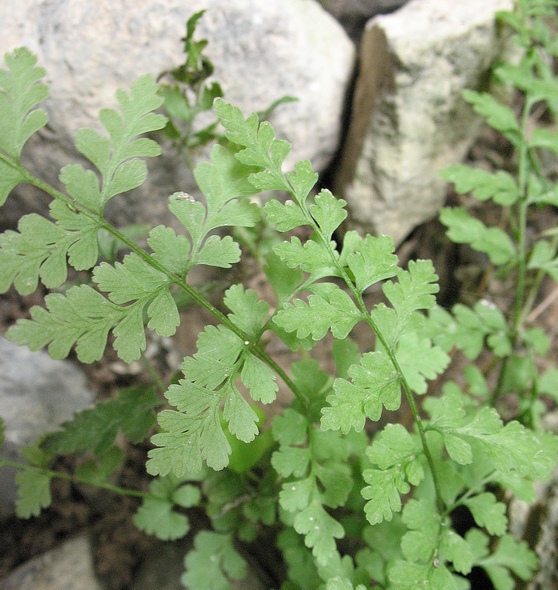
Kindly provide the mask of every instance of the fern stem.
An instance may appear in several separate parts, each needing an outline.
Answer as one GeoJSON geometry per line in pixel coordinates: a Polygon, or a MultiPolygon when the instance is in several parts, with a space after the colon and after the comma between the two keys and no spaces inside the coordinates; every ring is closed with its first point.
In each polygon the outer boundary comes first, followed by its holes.
{"type": "Polygon", "coordinates": [[[248,342],[247,346],[252,354],[268,365],[282,380],[295,396],[306,406],[308,401],[285,371],[256,343],[250,341],[250,337],[207,299],[188,284],[184,278],[170,271],[163,265],[156,260],[146,251],[97,214],[55,188],[25,170],[26,181],[40,189],[56,199],[60,199],[70,207],[78,210],[85,215],[98,223],[99,229],[104,229],[123,243],[149,265],[168,277],[171,283],[175,284],[184,291],[197,303],[203,307],[235,334],[244,342],[248,342]]]}
{"type": "Polygon", "coordinates": [[[412,392],[405,378],[396,356],[371,317],[367,312],[361,297],[359,293],[359,307],[364,310],[365,316],[365,320],[379,339],[400,379],[410,409],[418,431],[421,442],[431,473],[435,490],[438,512],[443,513],[444,509],[444,505],[435,464],[427,443],[425,429],[417,406],[412,392]]]}
{"type": "Polygon", "coordinates": [[[518,273],[515,296],[514,312],[512,330],[512,336],[516,341],[525,313],[525,298],[527,267],[527,211],[529,205],[527,191],[529,157],[528,156],[528,144],[526,139],[529,120],[529,115],[534,102],[531,96],[527,95],[525,99],[521,120],[520,133],[521,141],[518,158],[519,159],[518,170],[518,181],[520,196],[518,207],[518,273]]]}
{"type": "Polygon", "coordinates": [[[153,494],[128,488],[124,488],[107,482],[97,481],[93,482],[75,475],[40,467],[33,466],[15,461],[4,459],[0,459],[0,465],[14,468],[22,470],[31,468],[39,470],[53,478],[64,479],[76,484],[82,484],[104,489],[122,495],[144,499],[149,498],[154,498],[153,494]]]}
{"type": "MultiPolygon", "coordinates": [[[[440,489],[439,482],[433,458],[427,443],[425,431],[414,397],[394,352],[368,312],[361,294],[345,270],[340,264],[330,244],[306,207],[298,203],[308,222],[324,246],[343,280],[351,292],[364,319],[378,338],[389,357],[392,364],[400,380],[420,436],[422,446],[430,468],[433,480],[436,496],[437,508],[442,514],[444,505],[440,489]]],[[[290,192],[296,202],[294,190],[290,192]]]]}

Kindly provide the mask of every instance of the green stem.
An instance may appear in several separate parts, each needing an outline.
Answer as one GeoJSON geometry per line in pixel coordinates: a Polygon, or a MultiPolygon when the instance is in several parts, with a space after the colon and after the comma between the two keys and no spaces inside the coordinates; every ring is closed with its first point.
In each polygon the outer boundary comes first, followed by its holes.
{"type": "MultiPolygon", "coordinates": [[[[438,510],[443,512],[443,501],[435,465],[427,443],[425,431],[414,397],[394,352],[368,312],[361,294],[345,270],[340,264],[329,242],[305,206],[300,207],[310,225],[328,252],[341,277],[351,292],[364,319],[378,338],[387,354],[400,380],[420,436],[422,446],[431,471],[436,495],[438,510]]],[[[296,201],[294,190],[290,193],[296,201]]]]}
{"type": "Polygon", "coordinates": [[[519,152],[518,177],[518,181],[520,197],[518,207],[518,272],[516,288],[513,320],[512,329],[512,336],[516,341],[524,316],[525,310],[524,306],[525,302],[525,298],[527,267],[527,211],[529,206],[527,193],[528,171],[529,158],[528,157],[528,144],[526,138],[530,112],[533,105],[533,100],[527,94],[522,114],[520,127],[521,143],[519,152]]]}
{"type": "Polygon", "coordinates": [[[0,466],[13,467],[17,469],[37,469],[48,475],[52,478],[64,479],[72,482],[76,484],[82,484],[104,489],[123,495],[145,499],[155,497],[150,493],[121,487],[107,482],[97,481],[93,482],[79,477],[79,476],[56,471],[41,467],[37,467],[15,461],[4,459],[0,459],[0,466]]]}
{"type": "Polygon", "coordinates": [[[171,283],[175,284],[184,291],[197,303],[202,306],[243,341],[253,355],[257,357],[269,366],[283,381],[295,396],[305,405],[307,400],[283,369],[256,343],[250,341],[250,337],[224,314],[188,284],[184,278],[170,271],[163,265],[156,260],[146,251],[118,230],[99,215],[30,173],[24,169],[20,170],[25,173],[26,182],[30,183],[55,198],[61,200],[73,209],[77,209],[82,213],[96,222],[100,228],[104,229],[113,235],[149,265],[165,275],[171,283]]]}

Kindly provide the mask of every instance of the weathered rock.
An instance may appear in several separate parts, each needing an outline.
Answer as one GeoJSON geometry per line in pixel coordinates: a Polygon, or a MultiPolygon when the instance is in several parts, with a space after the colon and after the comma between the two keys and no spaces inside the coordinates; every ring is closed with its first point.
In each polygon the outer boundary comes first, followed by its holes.
{"type": "Polygon", "coordinates": [[[0,590],[101,590],[101,586],[94,575],[91,544],[88,537],[80,536],[66,542],[61,546],[38,557],[31,559],[16,570],[7,578],[0,580],[0,590]]]}
{"type": "Polygon", "coordinates": [[[413,0],[391,15],[377,16],[367,23],[360,50],[360,69],[356,85],[350,127],[335,185],[336,193],[348,201],[353,224],[366,231],[391,235],[398,244],[415,226],[432,217],[443,203],[445,195],[445,183],[437,177],[437,172],[447,166],[461,161],[478,133],[481,121],[460,96],[463,89],[479,89],[484,84],[491,64],[506,48],[506,39],[499,35],[495,26],[494,11],[512,9],[513,0],[472,0],[465,2],[441,2],[437,0],[413,0]]]}
{"type": "Polygon", "coordinates": [[[333,15],[339,21],[353,41],[359,42],[363,32],[366,22],[375,16],[381,14],[388,14],[398,9],[410,0],[320,0],[325,9],[333,15]]]}
{"type": "MultiPolygon", "coordinates": [[[[208,9],[199,25],[198,38],[208,38],[207,53],[215,65],[215,78],[222,84],[226,98],[247,113],[267,108],[276,99],[286,94],[298,97],[298,102],[282,105],[270,118],[278,134],[294,144],[289,163],[308,157],[318,171],[324,168],[337,148],[346,85],[352,74],[355,49],[339,23],[316,2],[307,0],[230,0],[169,0],[163,3],[154,0],[138,3],[131,0],[61,0],[55,3],[35,0],[7,0],[0,3],[0,51],[2,55],[17,45],[28,44],[39,56],[39,63],[47,69],[52,95],[46,105],[51,123],[27,148],[28,162],[36,173],[55,183],[60,166],[78,159],[71,140],[74,132],[85,125],[100,128],[97,117],[100,108],[116,106],[115,91],[119,88],[128,89],[133,80],[146,72],[156,76],[183,63],[182,42],[186,19],[202,8],[208,9]]],[[[157,171],[145,186],[128,199],[127,207],[119,200],[117,221],[147,221],[153,224],[165,220],[167,196],[179,189],[196,194],[182,157],[176,156],[149,165],[157,171]]],[[[2,214],[13,222],[18,216],[9,204],[2,214]]],[[[36,192],[27,197],[36,209],[36,192]]]]}
{"type": "MultiPolygon", "coordinates": [[[[44,352],[33,352],[24,347],[18,346],[0,336],[0,415],[5,423],[5,444],[0,450],[0,456],[12,460],[21,460],[20,453],[21,448],[32,443],[36,438],[45,433],[56,429],[63,421],[70,420],[73,414],[90,406],[94,399],[94,393],[87,389],[84,375],[69,362],[53,360],[44,352]]],[[[4,518],[13,512],[16,490],[14,480],[14,473],[11,468],[1,467],[0,472],[0,518],[4,518]]]]}

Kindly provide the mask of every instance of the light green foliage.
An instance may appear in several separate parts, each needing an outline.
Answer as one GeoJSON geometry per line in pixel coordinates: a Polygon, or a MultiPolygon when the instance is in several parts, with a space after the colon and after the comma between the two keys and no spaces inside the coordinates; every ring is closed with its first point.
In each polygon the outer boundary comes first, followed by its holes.
{"type": "Polygon", "coordinates": [[[0,122],[0,205],[3,205],[13,188],[26,179],[25,171],[19,166],[22,149],[30,136],[47,124],[47,114],[43,109],[34,108],[48,97],[48,87],[39,81],[46,75],[44,69],[35,66],[37,59],[27,48],[19,48],[3,57],[8,70],[0,70],[0,111],[2,115],[0,122]]]}
{"type": "Polygon", "coordinates": [[[30,446],[23,449],[22,454],[26,462],[25,467],[16,473],[17,496],[15,506],[17,516],[21,518],[29,518],[32,516],[38,516],[43,508],[50,506],[52,499],[50,489],[50,484],[53,474],[47,468],[53,456],[49,453],[43,451],[36,446],[30,446]]]}
{"type": "Polygon", "coordinates": [[[178,539],[189,532],[188,507],[202,506],[213,529],[197,532],[194,549],[186,555],[183,584],[203,590],[224,590],[246,574],[246,562],[236,549],[240,543],[269,542],[269,526],[286,565],[281,590],[341,590],[396,589],[465,590],[473,567],[484,568],[497,590],[512,590],[515,576],[529,581],[538,564],[533,552],[509,534],[505,503],[510,495],[533,502],[536,481],[548,479],[558,457],[557,437],[540,430],[543,394],[556,401],[557,371],[546,358],[553,346],[549,336],[527,321],[544,277],[558,278],[556,231],[539,236],[528,230],[530,206],[558,205],[558,191],[542,173],[540,151],[558,152],[555,132],[530,128],[532,108],[545,103],[550,115],[558,113],[557,84],[546,55],[558,55],[558,43],[547,21],[557,3],[520,0],[517,13],[501,15],[526,52],[519,65],[499,65],[494,76],[526,94],[521,116],[489,95],[467,90],[463,97],[517,150],[518,171],[479,170],[458,164],[441,173],[462,194],[506,208],[499,227],[488,226],[464,206],[441,211],[450,240],[477,249],[487,259],[486,280],[493,271],[516,286],[509,310],[483,299],[470,306],[460,302],[448,311],[436,305],[438,278],[430,260],[411,260],[401,269],[391,238],[339,231],[347,216],[346,202],[315,188],[319,177],[306,160],[283,172],[290,144],[275,137],[272,125],[221,100],[219,86],[207,84],[212,68],[194,34],[201,12],[187,22],[184,65],[170,73],[177,85],[160,89],[149,76],[138,79],[129,92],[118,92],[119,111],[103,110],[100,116],[106,134],[84,129],[76,134],[76,146],[96,170],[70,164],[60,172],[65,194],[46,185],[20,166],[20,151],[31,133],[47,122],[37,104],[48,95],[34,57],[24,49],[7,56],[0,75],[0,200],[24,180],[44,190],[53,198],[50,220],[33,213],[0,237],[0,291],[34,292],[40,280],[50,290],[65,283],[68,264],[79,270],[91,269],[91,282],[46,295],[44,304],[7,331],[11,339],[62,359],[75,347],[78,358],[89,363],[102,357],[109,335],[121,360],[138,360],[147,346],[146,327],[163,337],[173,336],[180,322],[177,292],[205,308],[217,320],[197,334],[196,351],[182,361],[182,373],[167,386],[157,382],[168,403],[154,421],[154,410],[163,403],[153,388],[126,391],[81,413],[26,451],[25,463],[0,461],[19,468],[17,513],[28,518],[50,504],[50,479],[60,476],[143,498],[134,520],[139,528],[162,539],[178,539]],[[103,219],[104,204],[145,180],[144,158],[159,154],[157,143],[143,135],[161,129],[166,119],[155,111],[163,100],[173,122],[165,129],[186,151],[217,138],[217,127],[194,128],[196,117],[212,105],[225,134],[212,149],[209,161],[196,166],[193,174],[204,196],[198,200],[180,191],[169,197],[169,209],[183,229],[158,226],[148,231],[145,249],[134,242],[132,229],[120,231],[103,219]],[[197,264],[227,270],[239,261],[244,250],[229,233],[229,228],[255,228],[242,243],[262,265],[271,289],[259,293],[239,283],[228,287],[219,302],[210,302],[189,273],[197,264]],[[115,445],[119,431],[134,444],[152,435],[146,470],[154,476],[147,493],[122,489],[109,481],[125,456],[115,445]],[[53,453],[86,455],[72,476],[48,470],[53,453]],[[269,331],[300,358],[287,367],[270,356],[269,331]],[[453,358],[465,369],[455,382],[446,380],[433,396],[429,382],[440,379],[453,358]],[[463,538],[452,526],[454,511],[465,508],[472,517],[472,528],[463,538]],[[275,402],[280,385],[292,394],[269,422],[259,406],[275,402]],[[372,345],[363,352],[349,338],[357,325],[372,332],[372,345]],[[252,240],[264,223],[268,232],[295,232],[284,239],[252,240]],[[331,357],[313,358],[313,347],[332,336],[331,357]],[[261,191],[279,191],[261,208],[248,198],[261,191]],[[371,287],[382,295],[380,302],[369,296],[371,287]],[[99,263],[99,236],[105,260],[99,263]]]}
{"type": "Polygon", "coordinates": [[[16,501],[16,513],[19,518],[28,518],[31,516],[38,516],[43,508],[50,506],[51,502],[50,484],[52,476],[41,469],[36,469],[32,467],[28,467],[17,472],[16,477],[16,483],[18,487],[18,495],[16,501]]]}
{"type": "Polygon", "coordinates": [[[203,531],[197,534],[195,541],[195,549],[187,554],[185,561],[187,571],[182,577],[182,582],[188,587],[203,590],[229,590],[229,579],[242,579],[246,573],[246,562],[235,549],[230,536],[207,531],[203,531]]]}
{"type": "Polygon", "coordinates": [[[474,554],[475,564],[484,569],[490,578],[496,590],[513,590],[516,586],[512,573],[522,580],[529,580],[537,566],[537,558],[528,548],[526,542],[517,542],[512,535],[507,534],[501,537],[495,552],[490,554],[488,546],[489,538],[477,529],[473,529],[467,533],[466,538],[473,550],[474,554]]]}
{"type": "Polygon", "coordinates": [[[150,485],[150,497],[146,497],[134,517],[134,523],[138,528],[163,540],[172,540],[180,538],[186,535],[190,528],[187,516],[172,510],[176,506],[187,508],[198,505],[201,498],[200,488],[187,484],[183,485],[177,478],[169,476],[162,478],[156,478],[150,485]]]}
{"type": "Polygon", "coordinates": [[[231,310],[230,318],[241,318],[238,328],[245,330],[245,342],[228,328],[208,326],[198,339],[198,351],[194,356],[185,359],[183,367],[185,377],[176,385],[172,385],[166,394],[169,402],[179,410],[165,410],[159,416],[159,423],[164,431],[151,438],[159,448],[150,451],[148,465],[149,473],[165,475],[172,471],[179,477],[190,471],[200,471],[204,459],[213,469],[223,469],[227,464],[231,448],[220,421],[220,405],[224,400],[223,415],[228,427],[228,431],[240,440],[247,443],[253,440],[258,432],[258,416],[240,392],[236,383],[238,378],[249,391],[253,399],[268,403],[274,401],[277,388],[273,372],[249,351],[250,338],[254,338],[268,315],[268,304],[262,301],[258,302],[256,293],[237,285],[228,289],[224,302],[231,310]]]}
{"type": "MultiPolygon", "coordinates": [[[[100,180],[94,172],[79,165],[68,165],[61,170],[60,179],[67,189],[68,198],[53,200],[50,211],[53,223],[38,215],[32,214],[21,218],[17,232],[5,232],[0,242],[0,262],[4,271],[1,288],[4,293],[12,283],[21,294],[29,294],[35,290],[39,279],[49,288],[59,287],[66,279],[66,261],[77,270],[89,269],[96,264],[98,256],[97,232],[103,226],[102,215],[105,204],[116,195],[140,186],[146,178],[147,168],[142,158],[160,155],[160,148],[153,140],[137,136],[162,128],[166,118],[151,112],[161,105],[161,99],[156,95],[157,87],[151,77],[145,75],[133,84],[130,94],[118,90],[117,97],[121,111],[103,109],[99,117],[109,135],[109,139],[90,129],[80,129],[75,136],[76,148],[98,169],[100,180]]],[[[24,80],[29,77],[22,69],[19,74],[24,80]]],[[[12,165],[18,165],[18,152],[12,165]]],[[[24,175],[18,182],[29,181],[24,175]]],[[[5,91],[16,90],[9,85],[5,91]]]]}
{"type": "Polygon", "coordinates": [[[368,521],[372,524],[376,524],[386,520],[391,521],[394,512],[399,512],[402,506],[401,495],[408,493],[411,489],[409,483],[416,486],[421,482],[424,476],[424,470],[419,458],[422,453],[420,444],[402,425],[394,424],[387,426],[366,451],[370,462],[376,466],[363,472],[364,479],[369,485],[362,490],[363,497],[368,500],[365,506],[365,510],[368,521]]]}

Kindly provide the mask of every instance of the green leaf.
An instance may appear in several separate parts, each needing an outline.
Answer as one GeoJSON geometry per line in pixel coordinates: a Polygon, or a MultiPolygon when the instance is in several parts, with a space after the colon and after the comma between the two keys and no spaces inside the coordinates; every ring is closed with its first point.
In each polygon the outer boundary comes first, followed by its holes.
{"type": "Polygon", "coordinates": [[[406,493],[411,489],[407,482],[417,486],[424,477],[424,471],[419,460],[422,450],[417,440],[409,434],[403,426],[398,424],[390,424],[376,437],[371,447],[367,448],[367,456],[372,463],[377,465],[378,469],[366,469],[363,474],[364,480],[371,486],[363,488],[362,496],[370,501],[364,506],[368,521],[372,524],[376,524],[385,520],[391,520],[393,513],[401,511],[401,503],[400,494],[406,493]]]}
{"type": "Polygon", "coordinates": [[[337,551],[335,539],[343,538],[345,533],[341,524],[328,514],[318,500],[314,499],[305,509],[298,513],[294,520],[293,526],[297,533],[305,535],[305,543],[307,547],[312,548],[312,552],[318,563],[319,564],[326,564],[337,551]]]}
{"type": "Polygon", "coordinates": [[[511,535],[507,534],[501,537],[494,553],[490,554],[488,548],[489,538],[481,531],[477,529],[472,529],[466,534],[466,539],[471,546],[475,556],[475,564],[483,568],[490,578],[496,590],[512,590],[516,587],[516,583],[511,574],[511,571],[522,580],[526,581],[531,579],[538,564],[536,554],[530,550],[524,541],[518,542],[511,535]]]}
{"type": "Polygon", "coordinates": [[[99,213],[106,203],[116,195],[126,192],[141,185],[147,176],[147,169],[145,163],[137,158],[152,157],[160,155],[160,148],[156,142],[147,138],[137,138],[138,135],[158,130],[165,126],[167,120],[163,115],[152,113],[163,103],[163,98],[158,95],[158,87],[151,76],[146,75],[133,82],[129,93],[121,89],[116,92],[121,114],[111,109],[103,109],[100,114],[100,120],[110,136],[110,141],[90,129],[80,129],[75,133],[76,148],[98,168],[102,178],[102,186],[100,190],[91,172],[86,172],[79,166],[70,167],[61,178],[66,185],[68,191],[79,203],[99,213]],[[79,189],[81,179],[89,178],[85,184],[94,190],[86,191],[84,200],[83,194],[79,189]]]}
{"type": "Polygon", "coordinates": [[[245,356],[240,376],[242,382],[248,389],[253,400],[260,401],[265,404],[272,403],[276,398],[278,387],[274,373],[263,361],[252,355],[245,356]]]}
{"type": "MultiPolygon", "coordinates": [[[[87,285],[70,288],[65,295],[55,293],[45,296],[46,310],[37,306],[31,308],[31,320],[25,319],[18,321],[16,325],[11,327],[6,334],[7,338],[19,344],[26,344],[33,350],[38,350],[48,345],[48,351],[52,358],[58,359],[65,358],[69,353],[73,345],[77,344],[76,351],[79,359],[83,362],[92,362],[100,359],[105,351],[107,335],[111,328],[124,320],[125,312],[87,285]]],[[[145,337],[141,323],[141,339],[132,340],[130,331],[126,334],[127,347],[120,357],[124,360],[134,360],[139,357],[140,350],[145,347],[145,337]]]]}
{"type": "Polygon", "coordinates": [[[446,369],[450,361],[449,357],[442,349],[437,346],[433,346],[431,342],[428,338],[421,338],[414,332],[408,332],[401,337],[396,354],[397,359],[403,373],[405,380],[413,392],[420,394],[424,394],[427,390],[427,384],[426,379],[434,379],[446,369]]]}
{"type": "Polygon", "coordinates": [[[117,262],[113,265],[103,262],[94,270],[93,279],[102,291],[106,292],[114,303],[119,304],[129,303],[133,301],[141,301],[145,302],[153,297],[160,288],[168,284],[168,278],[161,272],[152,267],[137,254],[133,253],[127,255],[122,262],[117,262]]]}
{"type": "Polygon", "coordinates": [[[181,538],[187,534],[190,528],[187,516],[174,510],[175,504],[186,508],[197,505],[202,497],[198,487],[191,485],[181,485],[180,480],[172,477],[158,478],[152,481],[149,488],[151,496],[144,498],[143,502],[133,518],[134,523],[139,529],[162,540],[173,540],[181,538]]]}
{"type": "Polygon", "coordinates": [[[296,163],[294,167],[294,172],[287,173],[287,177],[292,188],[296,200],[301,207],[305,205],[306,199],[308,195],[318,180],[318,175],[312,168],[311,164],[307,159],[296,163]]]}
{"type": "Polygon", "coordinates": [[[181,581],[186,587],[198,590],[229,590],[230,586],[229,579],[238,580],[245,576],[247,564],[243,557],[235,550],[231,536],[208,531],[201,531],[196,536],[193,550],[188,553],[185,559],[186,571],[182,576],[181,581]]]}
{"type": "Polygon", "coordinates": [[[255,438],[259,431],[257,424],[259,420],[258,416],[255,412],[234,386],[230,385],[226,390],[223,417],[227,422],[230,433],[243,442],[250,442],[255,438]]]}
{"type": "Polygon", "coordinates": [[[540,147],[548,149],[556,153],[558,152],[558,137],[556,133],[546,129],[536,128],[538,129],[534,129],[529,140],[529,147],[540,147]]]}
{"type": "Polygon", "coordinates": [[[288,446],[292,444],[301,445],[307,440],[308,420],[301,414],[291,408],[287,408],[283,413],[276,416],[273,421],[272,428],[274,439],[282,446],[288,446]]]}
{"type": "Polygon", "coordinates": [[[97,403],[94,408],[84,410],[75,415],[72,420],[62,423],[63,430],[48,434],[41,444],[42,447],[58,454],[67,454],[91,451],[99,456],[108,451],[114,443],[119,429],[134,443],[138,443],[145,439],[155,422],[154,408],[160,404],[154,388],[120,390],[118,399],[97,403]]]}
{"type": "Polygon", "coordinates": [[[447,235],[453,242],[470,244],[474,249],[487,254],[492,262],[497,265],[503,265],[513,260],[516,256],[516,248],[507,233],[496,227],[487,228],[481,221],[470,216],[465,209],[458,207],[441,209],[440,218],[441,222],[449,228],[447,235]]]}
{"type": "MultiPolygon", "coordinates": [[[[407,431],[403,425],[399,424],[388,424],[375,438],[373,444],[367,450],[367,455],[370,461],[378,466],[382,471],[401,464],[406,469],[410,463],[415,463],[420,466],[418,458],[422,453],[422,448],[418,440],[407,431]]],[[[423,477],[410,481],[414,485],[418,485],[423,477]]],[[[418,471],[423,473],[422,468],[418,471]]]]}
{"type": "MultiPolygon", "coordinates": [[[[328,250],[322,243],[311,239],[302,244],[299,238],[294,235],[289,242],[285,241],[273,248],[275,252],[286,264],[290,268],[299,268],[304,271],[311,273],[314,280],[326,276],[336,276],[338,272],[328,250]]],[[[333,242],[331,247],[335,248],[333,242]]]]}
{"type": "Polygon", "coordinates": [[[400,377],[395,371],[389,358],[385,353],[378,351],[364,354],[360,365],[354,365],[347,371],[353,382],[340,378],[336,379],[334,383],[334,392],[327,399],[330,407],[323,407],[321,425],[326,430],[340,430],[346,434],[353,427],[357,432],[363,429],[367,417],[373,420],[378,420],[381,415],[383,406],[390,410],[394,410],[399,407],[401,398],[400,377]]]}
{"type": "MultiPolygon", "coordinates": [[[[321,500],[324,505],[333,508],[344,506],[351,491],[354,483],[351,472],[351,468],[348,464],[335,461],[327,461],[323,463],[316,462],[314,469],[317,477],[320,481],[323,487],[323,491],[321,494],[321,500]]],[[[330,435],[335,433],[329,432],[330,435]]]]}
{"type": "Polygon", "coordinates": [[[177,235],[172,228],[166,227],[161,225],[154,228],[149,232],[148,243],[153,251],[152,258],[160,264],[164,265],[168,270],[180,276],[184,276],[190,267],[189,260],[191,245],[189,241],[185,236],[177,235]]]}
{"type": "Polygon", "coordinates": [[[124,458],[124,452],[120,447],[112,446],[101,457],[87,460],[79,464],[76,469],[75,475],[81,482],[85,482],[91,485],[102,485],[107,483],[115,470],[122,466],[124,458]]]}
{"type": "Polygon", "coordinates": [[[285,304],[282,310],[277,313],[274,319],[275,323],[288,332],[296,331],[297,337],[301,339],[310,335],[315,340],[322,340],[329,329],[335,338],[344,339],[362,316],[349,295],[339,288],[334,288],[324,295],[310,295],[307,303],[299,299],[295,299],[293,304],[285,304]]]}
{"type": "MultiPolygon", "coordinates": [[[[128,314],[135,307],[139,315],[145,307],[149,319],[148,327],[156,332],[161,336],[170,336],[174,334],[180,321],[176,304],[169,291],[170,281],[166,275],[154,268],[136,254],[132,253],[126,256],[122,263],[117,262],[113,265],[103,262],[94,270],[93,279],[100,289],[108,293],[111,300],[117,304],[134,303],[124,309],[128,314]]],[[[121,339],[127,336],[119,332],[121,339]]],[[[115,345],[116,351],[120,348],[115,345]]]]}
{"type": "Polygon", "coordinates": [[[189,532],[188,516],[173,511],[173,503],[157,498],[145,498],[141,506],[134,516],[133,521],[137,528],[148,534],[154,535],[158,538],[165,541],[178,539],[183,537],[189,532]]]}
{"type": "Polygon", "coordinates": [[[286,232],[298,227],[309,225],[309,221],[305,216],[303,212],[293,200],[287,200],[284,205],[275,199],[271,199],[264,205],[264,210],[268,221],[276,225],[277,232],[286,232]]]}
{"type": "Polygon", "coordinates": [[[498,103],[494,97],[488,93],[479,93],[469,90],[465,90],[462,94],[466,101],[472,104],[475,112],[480,115],[486,118],[486,122],[493,128],[501,132],[513,143],[517,146],[519,141],[520,133],[519,125],[514,112],[510,107],[498,103]]]}
{"type": "Polygon", "coordinates": [[[402,561],[398,561],[389,569],[389,579],[395,586],[395,588],[403,590],[459,590],[455,579],[445,565],[441,564],[437,567],[432,564],[419,564],[402,561]]]}
{"type": "Polygon", "coordinates": [[[404,557],[408,560],[412,562],[420,561],[424,562],[429,560],[434,555],[439,543],[439,530],[442,523],[442,518],[435,508],[426,500],[420,500],[410,499],[403,510],[402,519],[410,530],[403,536],[401,546],[404,557]]]}
{"type": "Polygon", "coordinates": [[[438,278],[434,270],[433,263],[429,260],[409,261],[408,270],[399,269],[397,275],[397,282],[387,281],[383,286],[384,293],[392,305],[396,315],[382,304],[377,305],[371,314],[393,351],[402,334],[416,328],[423,323],[422,315],[416,313],[417,310],[432,308],[435,304],[434,294],[440,290],[437,282],[438,278]]]}
{"type": "Polygon", "coordinates": [[[41,469],[31,467],[28,467],[16,473],[15,480],[18,488],[16,502],[16,513],[19,518],[29,518],[32,516],[38,516],[43,508],[47,508],[51,503],[50,483],[52,475],[41,469]]]}
{"type": "Polygon", "coordinates": [[[402,507],[401,499],[401,495],[408,493],[411,489],[405,478],[402,467],[395,466],[387,470],[369,469],[365,470],[364,475],[365,483],[370,484],[362,489],[362,496],[368,501],[365,506],[365,512],[368,522],[373,525],[381,522],[385,520],[390,521],[395,513],[400,512],[402,507]]]}
{"type": "Polygon", "coordinates": [[[153,475],[168,475],[171,471],[178,477],[182,477],[187,473],[200,471],[205,460],[208,466],[216,470],[220,470],[227,466],[231,449],[222,428],[217,404],[220,400],[218,396],[208,394],[200,400],[201,395],[196,396],[199,405],[205,409],[205,413],[200,416],[191,417],[183,413],[170,410],[165,410],[159,414],[158,419],[162,431],[152,437],[152,443],[157,447],[149,451],[146,467],[148,472],[153,475]]]}
{"type": "Polygon", "coordinates": [[[99,256],[98,239],[98,235],[100,224],[100,220],[96,217],[88,215],[77,210],[72,210],[70,206],[58,200],[54,200],[50,206],[50,213],[52,218],[56,220],[56,224],[65,231],[66,236],[68,263],[77,270],[87,270],[93,267],[97,262],[99,256]]]}
{"type": "Polygon", "coordinates": [[[232,423],[232,433],[242,440],[252,440],[257,431],[255,424],[257,417],[246,403],[238,400],[231,380],[237,373],[244,344],[234,333],[224,327],[207,326],[198,338],[198,352],[192,357],[187,357],[183,362],[184,379],[172,385],[165,394],[170,404],[179,411],[168,410],[161,412],[158,419],[162,430],[151,438],[157,448],[150,450],[146,469],[152,474],[166,475],[171,471],[181,478],[185,473],[200,471],[203,460],[214,470],[223,469],[227,464],[231,448],[221,424],[219,408],[224,397],[232,395],[234,399],[228,402],[227,417],[232,423]]]}
{"type": "Polygon", "coordinates": [[[512,338],[504,315],[498,308],[481,299],[472,309],[461,304],[455,305],[452,311],[457,322],[455,330],[455,345],[461,349],[469,359],[473,360],[483,351],[485,337],[487,339],[487,343],[497,356],[502,357],[510,355],[512,351],[512,338]]]}
{"type": "Polygon", "coordinates": [[[266,122],[259,124],[257,114],[252,114],[245,120],[239,108],[229,105],[221,99],[216,99],[214,103],[214,109],[221,123],[226,130],[226,137],[232,142],[240,145],[244,148],[236,153],[236,158],[244,165],[260,167],[264,171],[253,173],[249,178],[250,182],[259,190],[290,190],[281,171],[281,166],[290,149],[288,142],[275,139],[272,126],[266,122]]]}
{"type": "Polygon", "coordinates": [[[305,447],[300,447],[282,446],[279,450],[274,452],[271,459],[272,466],[278,473],[284,477],[288,477],[292,475],[296,477],[301,477],[306,474],[311,458],[311,453],[309,448],[305,447]]]}
{"type": "Polygon", "coordinates": [[[311,495],[315,488],[315,480],[312,476],[304,479],[286,482],[282,486],[282,488],[279,494],[279,500],[282,508],[290,512],[297,512],[302,510],[308,506],[310,502],[311,495]]]}
{"type": "Polygon", "coordinates": [[[513,177],[508,173],[504,171],[499,171],[494,174],[482,169],[477,169],[463,165],[448,167],[438,175],[446,181],[454,183],[457,194],[465,194],[472,191],[477,199],[481,201],[485,201],[491,198],[498,204],[504,206],[510,206],[514,204],[519,197],[519,189],[513,177]]]}
{"type": "Polygon", "coordinates": [[[397,272],[397,267],[398,259],[394,252],[394,247],[392,237],[384,236],[375,237],[367,235],[364,241],[347,258],[347,264],[355,277],[357,289],[362,292],[371,285],[382,280],[393,277],[397,272]]]}
{"type": "Polygon", "coordinates": [[[228,317],[236,324],[236,326],[250,336],[255,336],[266,322],[269,311],[269,305],[265,301],[258,298],[258,293],[251,289],[245,289],[241,284],[231,286],[226,292],[224,299],[224,303],[231,312],[228,317]]]}
{"type": "Polygon", "coordinates": [[[327,581],[326,590],[365,590],[365,585],[360,584],[355,588],[350,580],[337,576],[334,578],[332,578],[327,581]]]}
{"type": "Polygon", "coordinates": [[[314,204],[309,207],[309,211],[329,242],[334,232],[347,217],[347,213],[345,209],[346,201],[335,198],[329,190],[324,189],[318,193],[314,199],[314,204]]]}
{"type": "Polygon", "coordinates": [[[20,294],[25,295],[32,293],[36,290],[39,278],[42,274],[46,287],[53,288],[59,287],[66,279],[67,274],[66,259],[66,253],[69,243],[64,244],[65,232],[47,219],[32,213],[21,218],[18,225],[18,232],[12,231],[7,231],[0,235],[0,263],[2,267],[2,277],[0,281],[0,292],[5,294],[12,284],[20,294]]]}
{"type": "Polygon", "coordinates": [[[462,501],[470,510],[478,526],[486,528],[489,534],[501,536],[506,532],[507,528],[506,505],[497,501],[495,495],[489,492],[485,492],[462,501]]]}
{"type": "MultiPolygon", "coordinates": [[[[3,115],[0,119],[0,150],[15,163],[19,164],[19,160],[23,147],[31,135],[47,124],[47,113],[42,109],[34,109],[37,105],[48,97],[49,92],[47,86],[39,81],[45,76],[45,70],[40,67],[35,67],[38,58],[26,48],[22,47],[16,49],[11,53],[5,54],[4,61],[9,70],[0,70],[0,111],[3,115]]],[[[4,184],[3,190],[0,194],[0,205],[2,205],[10,191],[21,180],[17,180],[10,188],[8,183],[4,184]]],[[[3,161],[0,170],[4,176],[4,168],[9,169],[3,161]]],[[[10,184],[20,177],[13,174],[11,178],[10,184]]]]}
{"type": "Polygon", "coordinates": [[[456,571],[464,575],[468,575],[472,571],[474,557],[472,549],[469,543],[462,537],[447,527],[442,534],[440,542],[440,554],[448,561],[453,562],[453,566],[456,571]]]}

